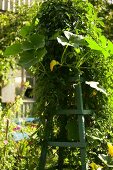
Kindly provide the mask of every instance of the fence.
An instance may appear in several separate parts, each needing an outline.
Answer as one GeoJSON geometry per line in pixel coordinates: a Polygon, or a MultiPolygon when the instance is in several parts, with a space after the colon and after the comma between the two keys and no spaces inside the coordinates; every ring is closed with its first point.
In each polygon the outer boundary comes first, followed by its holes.
{"type": "Polygon", "coordinates": [[[22,115],[20,116],[25,117],[28,116],[28,115],[32,117],[33,115],[32,115],[32,108],[35,102],[35,100],[24,100],[23,103],[21,110],[22,110],[22,115]],[[29,114],[27,115],[27,114],[29,114]]]}
{"type": "Polygon", "coordinates": [[[27,6],[31,6],[33,2],[41,2],[44,0],[0,0],[0,10],[3,11],[11,11],[15,12],[16,10],[16,6],[27,5],[27,6]]]}

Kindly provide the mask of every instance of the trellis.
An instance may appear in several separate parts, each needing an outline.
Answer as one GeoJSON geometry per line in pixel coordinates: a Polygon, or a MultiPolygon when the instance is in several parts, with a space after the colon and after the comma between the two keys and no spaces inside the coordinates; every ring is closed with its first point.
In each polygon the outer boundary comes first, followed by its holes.
{"type": "MultiPolygon", "coordinates": [[[[41,153],[40,157],[39,166],[37,170],[46,170],[44,169],[50,170],[54,169],[63,170],[63,169],[68,167],[68,165],[64,165],[64,158],[62,153],[63,151],[61,148],[80,148],[81,164],[80,170],[86,170],[87,168],[86,157],[87,159],[86,150],[85,132],[85,115],[89,114],[93,111],[89,110],[84,110],[83,105],[82,90],[80,73],[78,72],[76,76],[73,78],[71,78],[75,80],[73,81],[78,83],[77,84],[75,89],[77,104],[77,109],[67,110],[61,110],[56,113],[59,115],[68,115],[66,116],[73,115],[77,115],[78,117],[78,127],[79,141],[62,141],[56,140],[58,141],[52,141],[51,138],[51,134],[52,126],[51,124],[53,120],[53,117],[50,116],[50,114],[46,120],[45,133],[45,137],[43,141],[41,142],[42,150],[41,148],[41,153]],[[49,146],[54,147],[59,147],[59,149],[61,149],[61,152],[59,152],[58,157],[58,165],[54,167],[46,168],[46,160],[48,149],[49,146]]],[[[77,133],[76,131],[75,129],[75,133],[77,133]]],[[[76,168],[75,166],[72,168],[76,168]]]]}

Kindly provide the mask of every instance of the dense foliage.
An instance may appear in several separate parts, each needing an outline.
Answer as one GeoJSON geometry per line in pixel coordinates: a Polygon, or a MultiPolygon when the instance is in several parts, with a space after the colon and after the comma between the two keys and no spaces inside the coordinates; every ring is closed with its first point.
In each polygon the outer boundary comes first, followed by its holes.
{"type": "MultiPolygon", "coordinates": [[[[98,14],[91,4],[86,1],[74,0],[69,1],[67,0],[62,1],[60,0],[48,0],[42,4],[38,13],[33,20],[31,25],[24,26],[20,32],[23,39],[20,44],[19,41],[7,48],[4,54],[7,58],[12,58],[12,55],[19,55],[20,57],[19,64],[23,66],[36,77],[36,86],[35,90],[36,102],[36,106],[34,109],[34,113],[39,116],[43,126],[40,130],[37,135],[39,135],[42,141],[48,133],[44,131],[46,124],[46,120],[50,120],[51,131],[49,131],[49,138],[50,140],[71,141],[78,141],[78,129],[77,116],[60,116],[58,115],[54,116],[59,109],[77,109],[76,100],[76,94],[75,90],[77,82],[76,75],[79,72],[81,76],[83,93],[84,109],[90,109],[94,111],[90,115],[86,116],[86,120],[87,144],[88,156],[89,162],[93,161],[102,164],[97,155],[102,153],[106,153],[106,150],[102,151],[106,146],[108,140],[112,141],[112,113],[111,108],[112,96],[111,98],[112,90],[112,68],[113,44],[102,34],[104,33],[101,28],[103,28],[103,24],[102,20],[98,18],[98,14]],[[101,90],[108,93],[108,95],[103,94],[96,88],[92,88],[87,85],[85,81],[90,82],[90,81],[97,82],[106,89],[106,92],[101,87],[101,90]]],[[[49,154],[58,157],[59,164],[64,161],[65,164],[69,163],[70,170],[74,164],[78,170],[80,165],[79,160],[79,150],[68,149],[58,150],[49,149],[49,154]],[[60,157],[60,153],[62,152],[60,157]]]]}
{"type": "MultiPolygon", "coordinates": [[[[39,61],[38,68],[40,70],[36,70],[37,84],[36,92],[38,97],[37,100],[37,105],[36,109],[43,115],[48,115],[56,113],[59,108],[65,109],[76,108],[76,102],[73,95],[74,91],[72,84],[69,83],[69,78],[76,76],[76,68],[81,72],[81,76],[83,79],[82,87],[83,85],[83,93],[84,109],[92,109],[96,111],[91,115],[86,117],[86,123],[89,147],[88,148],[89,156],[93,160],[97,159],[97,154],[103,152],[103,146],[105,146],[105,140],[100,143],[100,139],[96,141],[91,137],[96,135],[101,138],[105,138],[111,130],[111,126],[109,123],[112,117],[109,102],[112,99],[111,96],[109,98],[97,91],[85,85],[85,81],[97,81],[107,89],[108,93],[112,93],[110,86],[112,86],[112,63],[111,65],[112,58],[107,58],[107,50],[104,51],[107,42],[106,38],[102,36],[102,32],[103,22],[97,16],[96,12],[91,5],[80,1],[70,1],[66,2],[58,1],[48,1],[42,5],[41,12],[36,16],[40,19],[38,25],[36,28],[36,32],[40,33],[45,35],[45,44],[47,52],[45,56],[42,58],[41,63],[39,61]],[[90,41],[90,49],[83,42],[75,40],[70,39],[70,41],[66,45],[68,46],[63,45],[67,42],[64,38],[63,30],[65,30],[75,33],[74,34],[86,36],[89,38],[88,44],[90,41]],[[56,60],[57,64],[51,73],[50,66],[49,66],[52,60],[56,60]],[[63,36],[63,37],[60,37],[60,41],[63,46],[62,48],[55,38],[59,36],[63,36]],[[68,44],[71,40],[74,45],[74,49],[68,44]],[[102,51],[98,49],[100,47],[95,43],[101,44],[103,49],[102,51]]],[[[57,132],[55,138],[59,138],[60,135],[60,140],[78,140],[78,136],[77,131],[76,123],[77,118],[70,116],[68,118],[56,116],[55,119],[55,126],[60,127],[62,132],[57,132]],[[62,121],[64,127],[66,127],[62,129],[62,121]],[[65,128],[68,130],[65,133],[65,128]]],[[[74,158],[68,156],[70,161],[74,158]]],[[[76,159],[74,159],[76,165],[77,164],[76,159]]]]}
{"type": "Polygon", "coordinates": [[[113,8],[113,4],[112,0],[111,1],[107,0],[100,0],[96,1],[90,0],[88,1],[91,2],[96,10],[97,12],[98,10],[98,16],[101,17],[102,21],[103,19],[104,24],[105,24],[103,29],[104,33],[106,36],[108,38],[112,40],[113,40],[112,31],[112,27],[113,29],[111,22],[112,24],[112,19],[113,11],[112,13],[113,8]]]}
{"type": "Polygon", "coordinates": [[[9,73],[10,69],[15,69],[17,65],[17,56],[15,59],[15,56],[9,57],[8,58],[4,57],[3,52],[6,48],[6,47],[10,45],[16,41],[20,42],[21,41],[21,37],[19,32],[21,27],[23,27],[25,25],[29,25],[32,19],[35,15],[35,14],[38,10],[38,5],[35,5],[35,4],[30,8],[29,9],[26,5],[20,8],[21,7],[17,7],[16,13],[11,12],[11,11],[0,13],[0,66],[0,86],[1,86],[3,82],[3,80],[5,85],[7,81],[7,77],[9,73]]]}

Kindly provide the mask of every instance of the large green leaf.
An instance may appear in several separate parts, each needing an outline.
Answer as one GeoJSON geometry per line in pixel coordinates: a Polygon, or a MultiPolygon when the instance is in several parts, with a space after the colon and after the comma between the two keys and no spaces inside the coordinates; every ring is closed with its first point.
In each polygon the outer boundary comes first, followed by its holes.
{"type": "Polygon", "coordinates": [[[102,47],[105,48],[107,47],[107,38],[106,37],[102,35],[102,36],[99,37],[99,39],[101,42],[102,47]]]}
{"type": "Polygon", "coordinates": [[[65,37],[61,36],[57,38],[58,42],[64,46],[68,45],[69,46],[73,46],[71,47],[77,48],[81,45],[84,45],[85,44],[84,37],[81,35],[77,35],[72,33],[68,31],[64,31],[64,33],[65,37]]]}
{"type": "Polygon", "coordinates": [[[105,57],[111,56],[110,55],[110,54],[106,49],[102,49],[102,52],[105,57]]]}
{"type": "Polygon", "coordinates": [[[68,31],[64,31],[64,33],[65,37],[69,40],[71,36],[75,35],[74,34],[68,31]]]}
{"type": "Polygon", "coordinates": [[[69,44],[68,40],[64,37],[62,36],[61,36],[57,37],[58,44],[59,43],[63,46],[71,46],[73,45],[69,44]]]}
{"type": "Polygon", "coordinates": [[[34,50],[29,50],[27,51],[23,51],[20,55],[20,59],[19,64],[25,68],[28,68],[33,65],[36,61],[35,57],[34,50]]]}
{"type": "Polygon", "coordinates": [[[68,31],[64,31],[64,34],[69,41],[69,42],[73,47],[78,48],[78,47],[86,44],[86,43],[83,36],[81,35],[77,35],[72,33],[68,31]]]}
{"type": "Polygon", "coordinates": [[[91,49],[99,51],[106,57],[109,57],[112,53],[113,55],[113,44],[108,40],[107,40],[105,36],[100,36],[99,38],[99,42],[98,43],[91,37],[89,36],[84,39],[88,42],[88,45],[91,49]]]}
{"type": "Polygon", "coordinates": [[[29,33],[31,30],[31,26],[25,25],[27,26],[22,27],[21,32],[20,30],[20,34],[22,37],[26,37],[29,33]]]}
{"type": "Polygon", "coordinates": [[[30,42],[29,41],[25,41],[22,43],[22,47],[23,51],[25,51],[29,50],[34,49],[34,45],[30,42]]]}
{"type": "Polygon", "coordinates": [[[81,36],[73,35],[72,35],[69,40],[69,43],[75,48],[79,48],[79,46],[82,46],[86,44],[84,40],[81,36]]]}
{"type": "Polygon", "coordinates": [[[45,48],[40,48],[42,49],[38,49],[36,52],[36,56],[37,62],[40,61],[44,60],[43,59],[43,58],[47,52],[45,48]]]}
{"type": "Polygon", "coordinates": [[[4,53],[5,56],[13,55],[20,54],[18,53],[22,52],[22,47],[20,43],[16,43],[12,45],[8,47],[7,47],[4,53]]]}
{"type": "Polygon", "coordinates": [[[97,43],[93,38],[88,36],[88,37],[85,38],[86,42],[87,40],[88,45],[91,49],[96,50],[102,51],[102,50],[101,46],[97,44],[97,43]]]}
{"type": "Polygon", "coordinates": [[[45,39],[44,35],[34,34],[30,36],[30,40],[36,49],[43,48],[45,45],[45,39]]]}
{"type": "Polygon", "coordinates": [[[107,50],[111,53],[109,54],[113,55],[113,43],[109,40],[108,39],[108,43],[107,50]]]}
{"type": "Polygon", "coordinates": [[[64,34],[69,41],[72,37],[76,39],[81,40],[85,38],[81,35],[77,35],[72,33],[68,31],[64,31],[64,34]]]}

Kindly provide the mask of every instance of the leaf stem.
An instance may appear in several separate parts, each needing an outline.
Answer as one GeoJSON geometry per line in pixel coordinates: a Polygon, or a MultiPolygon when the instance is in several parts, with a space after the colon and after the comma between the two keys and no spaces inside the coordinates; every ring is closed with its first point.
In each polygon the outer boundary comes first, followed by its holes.
{"type": "Polygon", "coordinates": [[[66,52],[68,46],[68,44],[65,48],[61,57],[61,64],[63,64],[63,58],[66,52]]]}

